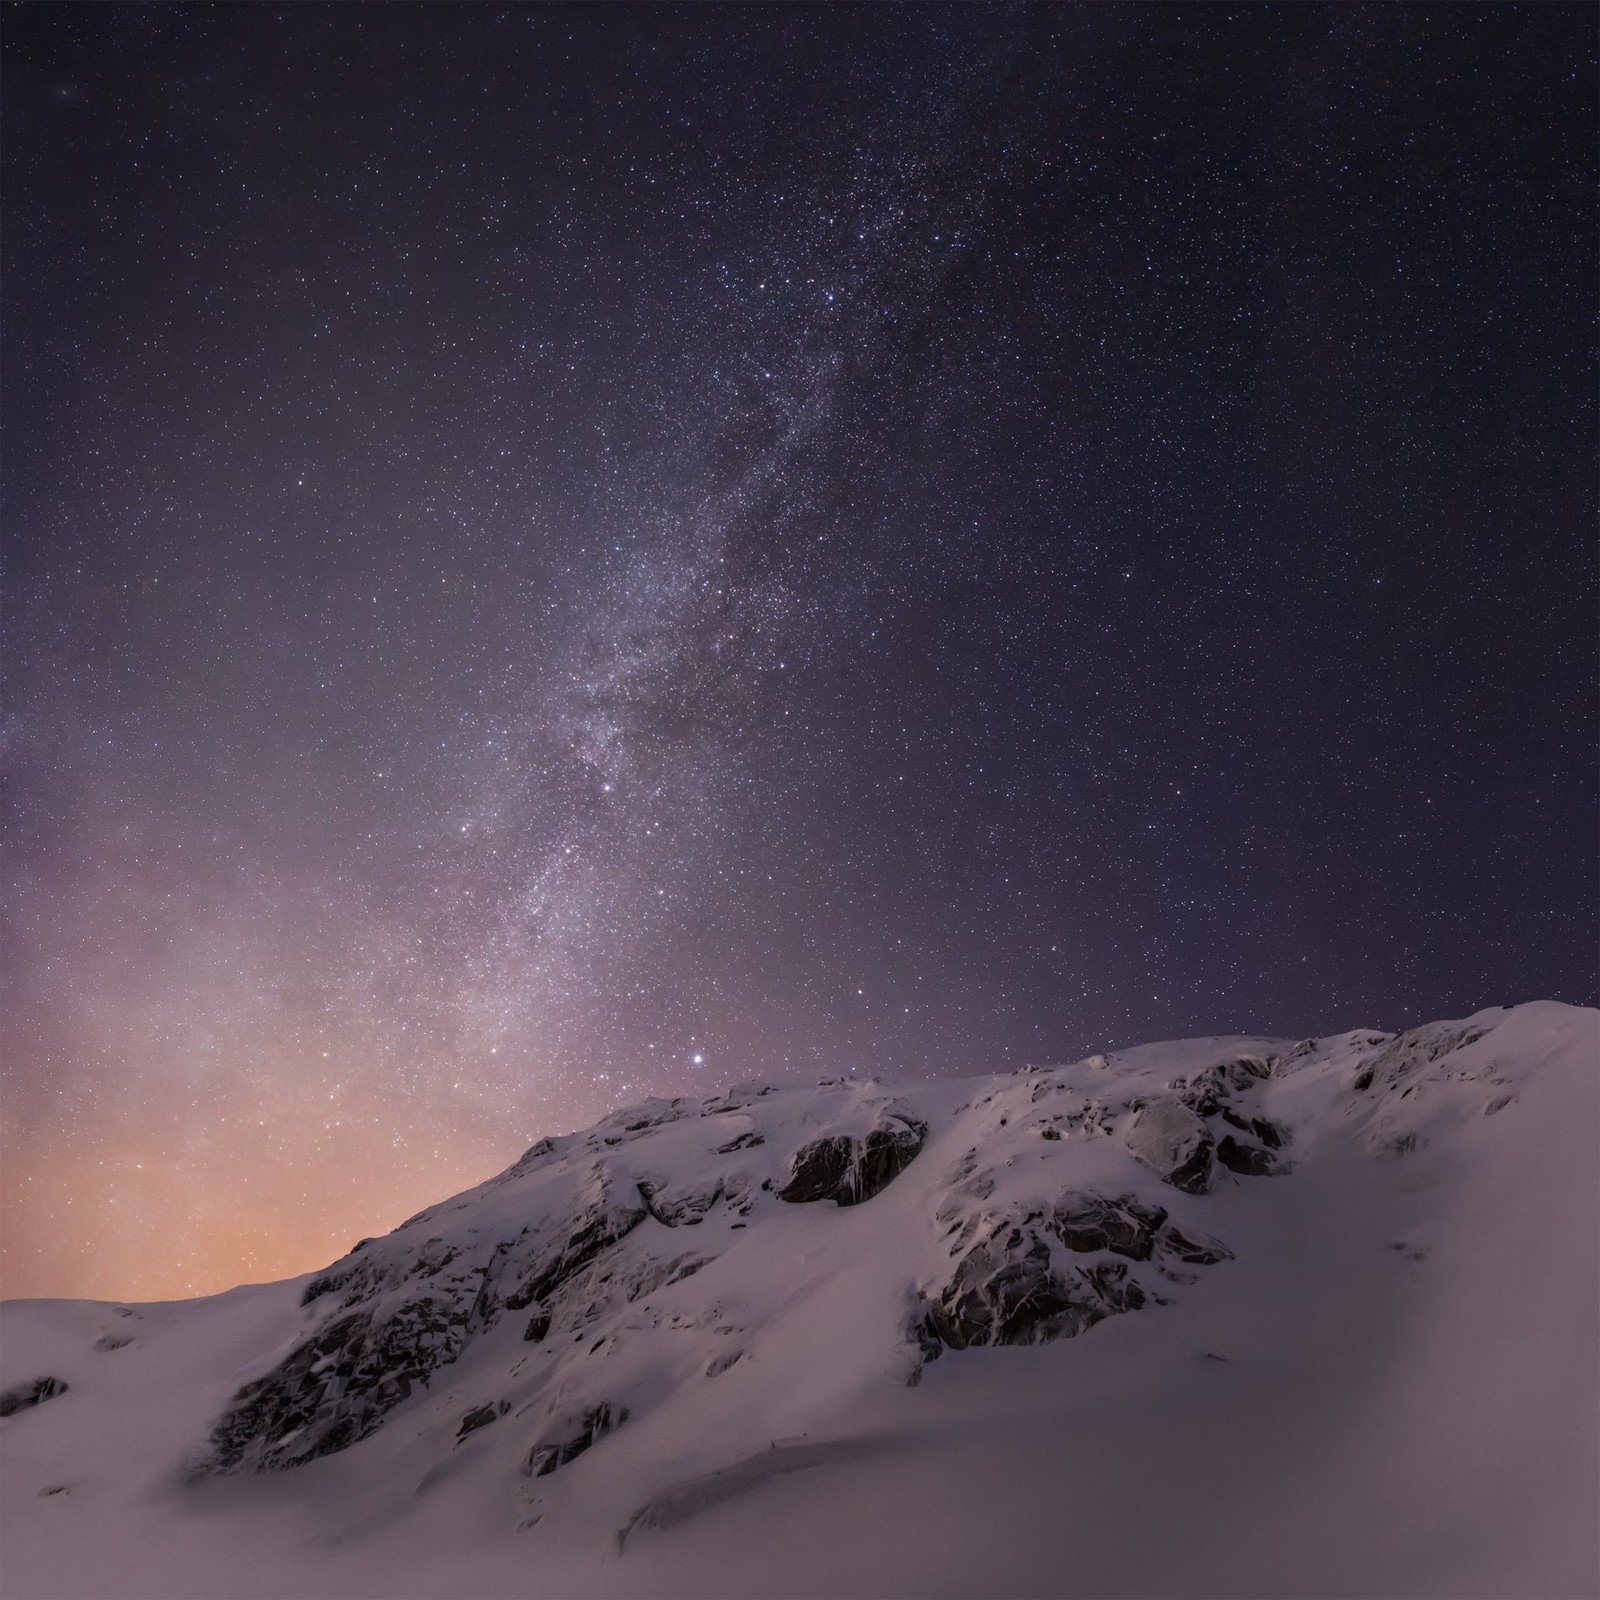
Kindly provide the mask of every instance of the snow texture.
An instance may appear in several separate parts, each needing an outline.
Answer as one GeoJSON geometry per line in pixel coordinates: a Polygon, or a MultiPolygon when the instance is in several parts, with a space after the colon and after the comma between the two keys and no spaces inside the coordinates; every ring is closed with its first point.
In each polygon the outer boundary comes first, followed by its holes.
{"type": "Polygon", "coordinates": [[[748,1086],[705,1100],[653,1101],[534,1147],[509,1170],[302,1279],[162,1306],[19,1300],[0,1307],[0,1589],[6,1596],[931,1595],[1593,1595],[1600,1590],[1596,1115],[1600,1014],[1544,1001],[1390,1035],[1368,1029],[1305,1042],[1226,1037],[1154,1045],[1004,1076],[889,1086],[866,1079],[748,1086]]]}

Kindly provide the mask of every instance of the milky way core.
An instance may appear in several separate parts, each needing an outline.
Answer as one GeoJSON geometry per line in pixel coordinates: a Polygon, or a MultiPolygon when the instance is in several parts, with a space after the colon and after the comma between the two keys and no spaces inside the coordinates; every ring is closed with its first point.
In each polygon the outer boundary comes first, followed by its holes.
{"type": "Polygon", "coordinates": [[[766,1076],[989,1071],[1157,1036],[1392,1026],[1540,995],[1593,1004],[1594,24],[1588,7],[242,7],[21,5],[6,10],[4,105],[6,724],[4,1287],[8,1294],[173,1297],[306,1270],[617,1104],[766,1076]]]}

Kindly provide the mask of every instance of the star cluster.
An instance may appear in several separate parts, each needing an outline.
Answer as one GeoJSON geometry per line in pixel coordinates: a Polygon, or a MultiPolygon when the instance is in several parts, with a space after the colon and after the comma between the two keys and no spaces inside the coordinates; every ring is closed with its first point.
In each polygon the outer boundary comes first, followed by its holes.
{"type": "Polygon", "coordinates": [[[618,1102],[788,1073],[978,1071],[1177,1034],[1396,1025],[1539,995],[1593,1002],[1594,21],[1586,7],[250,7],[10,5],[5,13],[7,850],[4,1140],[5,1292],[172,1296],[305,1269],[618,1102]]]}

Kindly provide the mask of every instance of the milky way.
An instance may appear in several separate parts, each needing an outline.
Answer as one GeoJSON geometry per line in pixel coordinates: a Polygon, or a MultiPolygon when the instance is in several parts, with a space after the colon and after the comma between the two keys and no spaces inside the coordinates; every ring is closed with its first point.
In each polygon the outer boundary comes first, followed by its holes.
{"type": "Polygon", "coordinates": [[[233,8],[41,6],[5,13],[7,724],[5,1292],[172,1296],[305,1269],[616,1103],[770,1075],[987,1071],[1163,1035],[1394,1025],[1537,996],[1594,1001],[1593,560],[1594,23],[1588,8],[233,8]]]}

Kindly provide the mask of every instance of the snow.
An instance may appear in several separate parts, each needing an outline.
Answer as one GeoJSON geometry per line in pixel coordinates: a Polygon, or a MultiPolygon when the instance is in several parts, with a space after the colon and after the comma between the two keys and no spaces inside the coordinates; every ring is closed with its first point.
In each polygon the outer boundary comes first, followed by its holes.
{"type": "Polygon", "coordinates": [[[0,1305],[0,1392],[55,1376],[67,1390],[0,1420],[0,1590],[11,1600],[50,1596],[925,1595],[1593,1596],[1600,1591],[1600,1188],[1596,1148],[1600,1013],[1541,1001],[1390,1036],[1368,1029],[1310,1042],[1246,1038],[1175,1041],[1006,1076],[907,1084],[752,1085],[706,1101],[652,1102],[540,1147],[499,1178],[432,1208],[320,1274],[190,1302],[145,1306],[23,1300],[0,1305]],[[953,1348],[929,1331],[962,1269],[1000,1306],[1023,1271],[1095,1308],[1092,1326],[1045,1342],[953,1348]],[[777,1198],[807,1145],[922,1129],[921,1149],[860,1204],[777,1198]],[[1085,1194],[1225,1246],[1231,1258],[1184,1264],[1149,1233],[1147,1256],[1067,1247],[1051,1218],[1085,1194]],[[1147,1111],[1153,1120],[1267,1151],[1276,1176],[1215,1168],[1202,1193],[1177,1189],[1129,1148],[1147,1111]],[[336,1338],[352,1315],[389,1332],[419,1376],[397,1403],[336,1338]],[[341,1416],[367,1431],[349,1447],[292,1465],[341,1416]]]}

